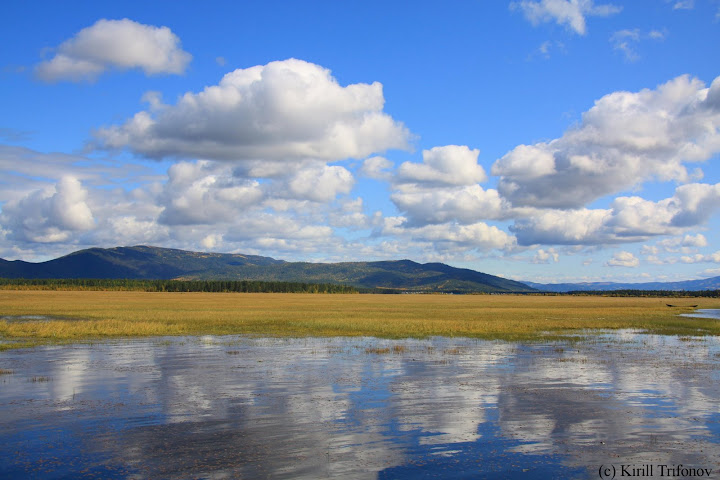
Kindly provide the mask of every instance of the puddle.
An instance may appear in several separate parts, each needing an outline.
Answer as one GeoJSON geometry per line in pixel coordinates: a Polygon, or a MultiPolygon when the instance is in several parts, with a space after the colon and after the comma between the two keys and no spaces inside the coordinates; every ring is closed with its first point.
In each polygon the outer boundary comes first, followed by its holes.
{"type": "Polygon", "coordinates": [[[376,479],[455,478],[597,478],[600,466],[653,465],[658,476],[660,464],[711,468],[715,477],[720,467],[720,339],[713,337],[669,337],[625,332],[600,334],[585,341],[541,345],[440,338],[396,341],[364,338],[280,339],[237,337],[195,337],[130,340],[89,345],[51,346],[0,353],[0,405],[0,478],[189,478],[361,478],[376,479]]]}
{"type": "Polygon", "coordinates": [[[9,315],[0,316],[0,321],[15,322],[38,322],[61,321],[66,321],[71,319],[64,317],[58,317],[46,315],[21,315],[17,316],[9,315]]]}
{"type": "Polygon", "coordinates": [[[0,321],[15,322],[45,322],[57,319],[55,318],[43,315],[22,315],[20,316],[0,316],[0,321]]]}
{"type": "Polygon", "coordinates": [[[716,319],[720,320],[720,309],[696,309],[695,313],[685,314],[680,314],[680,316],[686,317],[703,318],[707,318],[716,319]]]}

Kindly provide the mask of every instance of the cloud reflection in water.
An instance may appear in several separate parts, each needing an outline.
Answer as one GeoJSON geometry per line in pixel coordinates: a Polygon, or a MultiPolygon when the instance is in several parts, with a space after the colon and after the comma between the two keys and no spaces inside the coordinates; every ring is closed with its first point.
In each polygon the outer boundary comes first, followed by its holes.
{"type": "Polygon", "coordinates": [[[272,339],[233,337],[150,339],[3,352],[0,366],[14,373],[0,377],[0,450],[6,459],[0,467],[2,478],[24,478],[32,471],[46,478],[97,476],[108,478],[319,478],[421,478],[426,475],[511,477],[529,474],[595,478],[597,465],[613,463],[680,463],[717,469],[720,452],[716,406],[719,393],[720,340],[713,338],[682,338],[642,335],[624,331],[579,342],[535,345],[456,339],[407,340],[351,339],[272,339]]]}

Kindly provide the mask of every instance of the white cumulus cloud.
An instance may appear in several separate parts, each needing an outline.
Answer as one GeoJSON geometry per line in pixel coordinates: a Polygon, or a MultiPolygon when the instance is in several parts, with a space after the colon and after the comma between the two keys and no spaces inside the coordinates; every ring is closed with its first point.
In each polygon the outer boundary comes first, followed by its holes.
{"type": "Polygon", "coordinates": [[[552,248],[547,249],[549,250],[539,249],[537,250],[536,254],[533,258],[532,262],[537,264],[541,264],[556,263],[559,261],[559,254],[552,248]]]}
{"type": "Polygon", "coordinates": [[[638,258],[637,258],[630,252],[625,251],[621,251],[613,254],[613,258],[607,261],[605,266],[630,267],[637,267],[640,263],[638,258]]]}
{"type": "Polygon", "coordinates": [[[478,250],[507,249],[515,246],[515,239],[510,235],[496,227],[480,222],[467,225],[463,225],[453,222],[442,224],[414,227],[406,225],[406,219],[402,217],[389,217],[385,219],[381,234],[400,237],[407,237],[416,241],[432,242],[434,248],[441,251],[446,250],[478,250]]]}
{"type": "Polygon", "coordinates": [[[657,244],[663,247],[666,252],[676,252],[682,249],[683,250],[704,247],[708,245],[706,237],[701,234],[693,235],[689,235],[667,238],[660,241],[657,244]]]}
{"type": "Polygon", "coordinates": [[[510,214],[510,207],[508,202],[499,196],[497,190],[491,189],[486,190],[477,184],[468,186],[437,189],[401,189],[391,194],[391,199],[397,207],[409,220],[413,225],[442,223],[454,220],[464,224],[470,224],[481,220],[500,219],[508,218],[510,214]]]}
{"type": "Polygon", "coordinates": [[[422,151],[423,163],[405,162],[399,166],[392,180],[393,192],[390,197],[392,201],[408,220],[408,225],[419,226],[429,224],[438,224],[454,221],[464,225],[474,224],[481,220],[509,218],[510,203],[501,198],[497,190],[491,189],[485,190],[477,183],[487,181],[487,176],[482,166],[477,163],[479,150],[462,145],[448,145],[435,147],[422,151]]]}
{"type": "Polygon", "coordinates": [[[9,227],[11,237],[23,241],[46,243],[62,242],[70,240],[74,233],[94,229],[95,223],[92,212],[86,202],[87,198],[87,192],[76,178],[67,176],[59,180],[55,186],[35,191],[16,202],[10,202],[4,206],[0,217],[3,225],[9,227]]]}
{"type": "Polygon", "coordinates": [[[438,146],[422,152],[423,163],[404,162],[399,168],[397,174],[397,181],[404,183],[412,183],[443,186],[444,185],[470,185],[486,181],[487,177],[483,167],[477,163],[479,151],[463,145],[448,145],[446,146],[438,146]]]}
{"type": "Polygon", "coordinates": [[[392,176],[390,170],[394,165],[392,161],[380,156],[375,156],[364,160],[360,170],[361,174],[367,177],[382,180],[389,180],[392,176]]]}
{"type": "Polygon", "coordinates": [[[720,251],[716,251],[715,253],[707,255],[699,254],[683,256],[681,257],[681,261],[686,264],[703,263],[720,263],[720,251]]]}
{"type": "Polygon", "coordinates": [[[169,180],[164,186],[158,201],[165,207],[159,218],[160,223],[171,225],[211,224],[232,221],[243,209],[259,203],[263,197],[263,193],[257,181],[233,176],[228,166],[208,161],[180,162],[171,166],[168,171],[169,180]]]}
{"type": "Polygon", "coordinates": [[[168,27],[159,27],[141,24],[125,18],[120,20],[101,19],[91,26],[80,30],[75,36],[60,44],[54,57],[37,65],[35,72],[40,79],[51,82],[62,80],[92,80],[110,68],[124,69],[139,68],[149,75],[165,73],[179,74],[184,72],[192,56],[181,49],[180,40],[168,27]]]}
{"type": "Polygon", "coordinates": [[[604,243],[609,240],[604,232],[604,226],[612,216],[612,211],[603,209],[579,209],[570,211],[558,210],[538,210],[527,218],[518,220],[509,229],[516,234],[519,245],[533,245],[540,244],[551,245],[555,244],[576,245],[604,243]]]}
{"type": "Polygon", "coordinates": [[[201,240],[201,244],[206,250],[211,250],[218,246],[218,245],[222,243],[222,234],[209,234],[201,240]]]}
{"type": "Polygon", "coordinates": [[[720,209],[720,183],[713,185],[696,183],[681,186],[677,188],[674,196],[672,202],[676,209],[671,220],[672,225],[680,227],[685,227],[703,224],[714,214],[720,209]]]}
{"type": "Polygon", "coordinates": [[[132,215],[114,214],[116,215],[106,217],[104,224],[102,228],[97,228],[93,233],[93,243],[97,245],[126,245],[149,244],[161,244],[168,241],[170,237],[170,230],[168,226],[159,224],[155,217],[149,220],[140,218],[132,215]]]}
{"type": "MultiPolygon", "coordinates": [[[[614,200],[608,209],[588,209],[584,208],[571,210],[549,209],[528,209],[522,212],[528,217],[518,219],[510,228],[517,236],[519,245],[551,244],[578,245],[596,245],[642,241],[652,237],[681,234],[688,229],[703,225],[716,211],[720,210],[720,184],[689,184],[679,186],[673,196],[656,202],[637,197],[619,197],[614,200]]],[[[695,236],[687,235],[674,242],[672,246],[695,247],[701,246],[706,239],[703,235],[699,234],[695,236]]]]}
{"type": "MultiPolygon", "coordinates": [[[[590,110],[584,113],[580,124],[570,129],[560,138],[551,141],[517,147],[495,162],[491,173],[501,176],[498,191],[516,206],[560,208],[579,208],[599,198],[634,186],[646,180],[689,182],[698,176],[686,170],[685,163],[704,161],[720,151],[720,76],[708,88],[699,80],[686,76],[680,76],[652,90],[646,89],[639,92],[616,92],[599,99],[590,110]]],[[[692,223],[694,219],[676,218],[675,224],[692,223]]],[[[701,216],[704,210],[698,209],[696,214],[701,216]]]]}
{"type": "Polygon", "coordinates": [[[211,86],[198,93],[185,93],[175,105],[156,106],[148,111],[141,111],[122,125],[99,129],[95,134],[100,148],[127,148],[138,154],[153,158],[173,157],[224,160],[267,160],[312,159],[334,161],[349,158],[363,158],[374,153],[394,148],[407,149],[410,135],[407,129],[383,111],[384,99],[381,83],[340,85],[328,69],[298,59],[290,59],[233,71],[225,75],[218,85],[211,86]]]}
{"type": "Polygon", "coordinates": [[[298,171],[288,180],[288,194],[297,199],[305,199],[317,202],[329,202],[335,199],[337,195],[342,193],[346,194],[350,192],[354,184],[354,179],[351,173],[343,167],[339,166],[333,166],[324,165],[315,167],[305,168],[298,171]]]}

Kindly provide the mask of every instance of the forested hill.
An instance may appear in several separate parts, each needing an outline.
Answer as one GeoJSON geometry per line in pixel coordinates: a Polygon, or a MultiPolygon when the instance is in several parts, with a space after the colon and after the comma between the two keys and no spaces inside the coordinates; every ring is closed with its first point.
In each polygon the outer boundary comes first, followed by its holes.
{"type": "Polygon", "coordinates": [[[93,248],[79,251],[50,261],[39,263],[0,260],[0,278],[62,278],[115,279],[252,280],[279,282],[298,282],[318,284],[327,283],[349,285],[359,288],[372,289],[384,289],[413,292],[454,292],[458,293],[481,292],[531,292],[536,291],[525,284],[468,269],[461,269],[438,263],[421,264],[408,260],[371,262],[318,263],[298,262],[289,262],[261,256],[194,252],[148,246],[106,248],[93,248]]]}

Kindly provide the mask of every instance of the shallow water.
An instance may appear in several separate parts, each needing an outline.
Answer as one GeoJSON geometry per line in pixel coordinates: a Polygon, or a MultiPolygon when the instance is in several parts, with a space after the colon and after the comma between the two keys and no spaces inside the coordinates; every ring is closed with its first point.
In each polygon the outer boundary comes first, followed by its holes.
{"type": "Polygon", "coordinates": [[[19,316],[0,316],[0,321],[15,322],[45,322],[53,320],[59,320],[59,318],[45,315],[21,315],[19,316]]]}
{"type": "Polygon", "coordinates": [[[720,475],[720,340],[714,337],[668,337],[625,332],[596,335],[574,342],[533,345],[444,338],[396,341],[362,338],[269,339],[240,337],[165,338],[17,350],[0,353],[0,463],[0,478],[365,478],[396,479],[433,478],[599,478],[600,466],[653,465],[658,477],[660,464],[711,468],[713,479],[720,475]]]}
{"type": "Polygon", "coordinates": [[[697,309],[694,313],[688,314],[680,314],[680,316],[686,317],[703,318],[720,319],[720,309],[697,309]]]}

